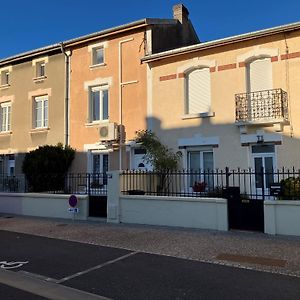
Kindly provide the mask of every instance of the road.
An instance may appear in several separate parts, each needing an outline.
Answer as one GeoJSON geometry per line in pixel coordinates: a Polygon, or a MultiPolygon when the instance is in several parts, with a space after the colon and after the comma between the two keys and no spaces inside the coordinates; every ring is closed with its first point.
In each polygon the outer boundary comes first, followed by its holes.
{"type": "Polygon", "coordinates": [[[0,251],[0,299],[86,299],[155,299],[281,299],[300,299],[300,278],[225,266],[171,257],[131,251],[123,249],[92,245],[4,231],[0,231],[1,244],[0,251]],[[20,266],[10,269],[4,269],[13,266],[11,262],[24,262],[20,266]]]}

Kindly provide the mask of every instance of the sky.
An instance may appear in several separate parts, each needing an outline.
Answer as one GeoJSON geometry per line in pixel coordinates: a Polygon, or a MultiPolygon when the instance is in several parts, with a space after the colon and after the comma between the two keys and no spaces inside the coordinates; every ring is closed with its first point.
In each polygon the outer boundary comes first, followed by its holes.
{"type": "Polygon", "coordinates": [[[131,0],[124,1],[84,0],[12,0],[6,1],[0,0],[0,18],[1,22],[0,49],[0,59],[31,50],[120,25],[146,18],[173,18],[172,5],[182,3],[189,9],[190,18],[201,41],[209,41],[234,35],[300,21],[300,0],[281,1],[277,0],[217,0],[213,1],[193,0],[184,0],[180,1],[162,0],[141,1],[131,0]]]}

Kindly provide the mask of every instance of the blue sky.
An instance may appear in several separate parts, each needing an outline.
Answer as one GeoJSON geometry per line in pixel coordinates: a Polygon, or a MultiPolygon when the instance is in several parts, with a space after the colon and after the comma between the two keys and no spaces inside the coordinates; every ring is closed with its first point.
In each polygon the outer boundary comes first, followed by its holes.
{"type": "Polygon", "coordinates": [[[217,0],[213,1],[191,0],[173,1],[165,0],[135,1],[125,0],[121,1],[85,0],[10,0],[8,1],[1,1],[0,10],[1,29],[0,50],[0,58],[6,57],[23,52],[108,28],[145,18],[172,18],[172,5],[182,2],[189,10],[191,19],[201,41],[207,41],[242,33],[300,21],[300,0],[281,1],[277,0],[270,1],[258,0],[245,1],[241,0],[217,0]]]}

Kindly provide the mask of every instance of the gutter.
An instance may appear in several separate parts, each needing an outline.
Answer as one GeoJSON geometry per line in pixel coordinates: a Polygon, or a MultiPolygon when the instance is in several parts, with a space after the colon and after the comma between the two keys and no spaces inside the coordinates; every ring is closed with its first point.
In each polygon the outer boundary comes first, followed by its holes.
{"type": "Polygon", "coordinates": [[[64,47],[64,43],[62,41],[60,44],[61,52],[64,54],[65,58],[65,75],[66,73],[65,79],[66,77],[65,86],[65,146],[68,146],[70,141],[69,140],[69,124],[70,120],[69,119],[70,115],[69,110],[70,90],[70,62],[72,53],[70,50],[66,51],[64,47]]]}

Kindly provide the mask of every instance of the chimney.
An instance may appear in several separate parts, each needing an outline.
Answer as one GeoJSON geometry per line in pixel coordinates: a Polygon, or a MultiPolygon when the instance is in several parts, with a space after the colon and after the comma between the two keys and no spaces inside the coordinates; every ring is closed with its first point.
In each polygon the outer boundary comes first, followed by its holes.
{"type": "Polygon", "coordinates": [[[178,20],[181,24],[186,24],[188,21],[189,12],[187,8],[182,4],[177,4],[173,6],[173,18],[178,20]]]}

